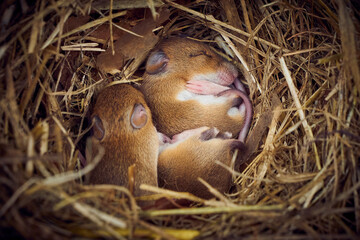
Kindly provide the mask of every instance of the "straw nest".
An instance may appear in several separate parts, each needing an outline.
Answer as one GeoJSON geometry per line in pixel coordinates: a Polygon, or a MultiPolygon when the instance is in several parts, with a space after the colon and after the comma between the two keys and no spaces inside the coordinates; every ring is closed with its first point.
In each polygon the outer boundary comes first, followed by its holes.
{"type": "Polygon", "coordinates": [[[5,1],[1,4],[0,69],[0,172],[1,185],[0,205],[1,235],[8,237],[41,238],[48,239],[108,237],[112,238],[217,239],[355,239],[360,234],[359,101],[360,80],[359,59],[359,13],[356,1],[255,1],[233,0],[205,1],[113,1],[70,1],[55,0],[51,1],[37,1],[35,5],[29,5],[24,1],[5,1]],[[180,193],[143,186],[154,193],[153,197],[183,198],[193,200],[193,205],[185,208],[140,210],[126,187],[105,185],[92,186],[86,184],[88,174],[101,157],[101,151],[85,168],[81,167],[79,153],[83,153],[90,126],[87,118],[97,92],[110,82],[140,84],[145,58],[153,45],[138,45],[133,53],[122,57],[122,67],[109,69],[97,61],[102,50],[117,51],[116,40],[133,34],[123,32],[145,21],[151,22],[161,8],[170,10],[169,17],[141,38],[153,37],[155,45],[163,37],[180,34],[205,42],[235,63],[244,75],[243,79],[249,90],[254,109],[253,123],[247,141],[247,151],[239,153],[248,162],[234,172],[234,185],[230,193],[214,193],[214,200],[203,200],[186,193],[180,193]]]}

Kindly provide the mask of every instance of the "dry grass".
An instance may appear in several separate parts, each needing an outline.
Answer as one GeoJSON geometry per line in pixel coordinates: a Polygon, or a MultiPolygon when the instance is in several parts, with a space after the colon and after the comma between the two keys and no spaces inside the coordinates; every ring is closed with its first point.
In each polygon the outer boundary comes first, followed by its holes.
{"type": "MultiPolygon", "coordinates": [[[[202,239],[214,238],[296,239],[356,239],[360,234],[360,150],[359,97],[360,83],[359,56],[359,13],[355,1],[328,1],[249,1],[222,0],[218,1],[198,1],[188,4],[165,1],[173,15],[155,33],[161,36],[181,33],[208,43],[220,52],[226,52],[243,72],[255,110],[252,128],[248,137],[248,151],[240,154],[248,161],[241,171],[234,172],[235,187],[229,195],[213,192],[219,198],[206,201],[185,193],[173,192],[148,186],[142,186],[157,193],[153,197],[185,198],[194,201],[193,207],[167,210],[140,210],[127,189],[119,186],[86,186],[86,175],[102,157],[101,151],[86,168],[81,168],[78,153],[84,149],[88,124],[87,119],[94,96],[106,83],[115,81],[139,83],[142,73],[141,61],[127,61],[116,77],[96,70],[96,55],[108,48],[113,49],[113,36],[107,41],[95,37],[90,34],[102,24],[128,22],[135,24],[140,18],[142,10],[126,10],[126,6],[112,7],[112,14],[101,5],[91,4],[84,1],[39,1],[33,6],[27,6],[24,1],[6,1],[1,4],[0,69],[0,215],[2,236],[51,239],[85,237],[191,239],[196,236],[202,239]],[[68,20],[73,16],[90,16],[89,20],[70,31],[66,30],[68,20]]],[[[112,33],[118,29],[113,26],[108,29],[112,33]]],[[[138,60],[147,57],[146,50],[138,60]]],[[[140,4],[146,1],[134,1],[140,4]]]]}

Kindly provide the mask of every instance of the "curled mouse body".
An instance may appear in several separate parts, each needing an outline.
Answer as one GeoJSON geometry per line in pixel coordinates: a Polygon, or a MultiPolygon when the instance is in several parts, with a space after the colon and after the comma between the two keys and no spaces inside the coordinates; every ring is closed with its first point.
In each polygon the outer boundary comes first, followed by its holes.
{"type": "Polygon", "coordinates": [[[218,161],[230,167],[234,149],[244,149],[244,144],[240,141],[235,139],[231,139],[231,133],[222,133],[215,128],[202,127],[197,129],[187,130],[174,136],[170,142],[160,144],[160,150],[158,162],[158,168],[159,186],[167,189],[184,192],[189,192],[199,197],[208,198],[214,197],[202,183],[198,180],[199,176],[220,192],[223,193],[229,190],[231,182],[231,173],[226,169],[220,166],[215,162],[218,161]]]}
{"type": "Polygon", "coordinates": [[[134,195],[137,196],[147,193],[138,188],[142,183],[157,186],[157,163],[159,144],[159,138],[156,130],[152,122],[152,117],[149,109],[141,92],[130,86],[125,84],[120,84],[105,88],[99,95],[92,113],[93,127],[93,136],[105,149],[105,154],[102,160],[91,173],[90,178],[90,183],[97,184],[112,184],[128,186],[129,182],[128,170],[130,166],[134,165],[134,195]]]}
{"type": "Polygon", "coordinates": [[[207,45],[191,40],[183,38],[172,37],[161,42],[157,48],[151,53],[147,61],[144,77],[144,81],[141,88],[151,109],[157,129],[170,137],[186,130],[206,126],[218,128],[222,132],[231,132],[234,136],[240,133],[242,137],[240,140],[244,140],[249,129],[252,116],[252,108],[251,103],[240,82],[237,78],[238,72],[234,66],[211,50],[207,45]],[[220,93],[232,89],[235,90],[225,94],[220,93]],[[234,91],[241,91],[241,93],[235,95],[234,91]],[[233,89],[235,85],[240,90],[233,89]]]}

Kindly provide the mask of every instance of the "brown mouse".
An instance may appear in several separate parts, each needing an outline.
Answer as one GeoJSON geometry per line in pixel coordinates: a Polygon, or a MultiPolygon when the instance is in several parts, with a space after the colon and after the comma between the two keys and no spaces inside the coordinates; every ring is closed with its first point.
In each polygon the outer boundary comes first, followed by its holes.
{"type": "Polygon", "coordinates": [[[159,144],[159,137],[155,128],[152,122],[151,112],[146,103],[142,93],[131,86],[126,84],[119,84],[105,88],[99,95],[97,99],[92,113],[93,129],[93,135],[105,149],[105,154],[103,158],[91,173],[90,178],[90,183],[97,184],[111,184],[129,186],[129,180],[128,171],[129,167],[135,164],[134,171],[134,195],[137,196],[147,193],[138,188],[142,183],[157,186],[157,164],[159,144]]]}
{"type": "Polygon", "coordinates": [[[234,65],[227,61],[217,54],[208,46],[204,44],[190,39],[176,37],[172,37],[166,40],[163,40],[149,56],[146,65],[146,70],[141,88],[151,109],[157,129],[170,137],[189,129],[199,128],[203,126],[216,127],[222,132],[231,132],[234,136],[240,133],[239,138],[243,142],[250,127],[252,115],[252,106],[243,86],[237,78],[238,72],[234,65]],[[228,91],[225,95],[223,91],[228,91]]]}
{"type": "Polygon", "coordinates": [[[197,179],[200,177],[220,192],[223,193],[229,190],[231,183],[231,173],[227,170],[215,162],[218,161],[230,167],[234,149],[244,149],[244,143],[235,139],[230,139],[231,133],[221,133],[215,128],[202,127],[197,129],[187,130],[174,136],[170,143],[160,144],[160,150],[158,162],[158,168],[159,186],[168,189],[183,192],[189,192],[199,197],[208,198],[214,197],[202,183],[197,179]]]}

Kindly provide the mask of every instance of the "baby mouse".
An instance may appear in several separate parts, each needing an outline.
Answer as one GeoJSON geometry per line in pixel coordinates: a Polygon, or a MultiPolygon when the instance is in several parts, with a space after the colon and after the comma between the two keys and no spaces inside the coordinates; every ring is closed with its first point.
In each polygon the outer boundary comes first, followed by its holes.
{"type": "Polygon", "coordinates": [[[170,143],[160,144],[158,164],[158,168],[159,186],[167,189],[184,192],[189,192],[199,197],[207,199],[214,197],[202,183],[197,179],[200,177],[220,192],[223,193],[229,190],[231,182],[231,173],[227,170],[216,163],[217,160],[230,167],[234,149],[239,149],[243,150],[244,146],[243,142],[231,138],[231,133],[221,133],[215,128],[201,127],[196,129],[188,130],[174,136],[170,143]]]}
{"type": "Polygon", "coordinates": [[[91,173],[90,178],[90,183],[95,184],[111,184],[129,186],[128,168],[134,164],[134,196],[142,195],[147,192],[140,190],[139,186],[143,183],[155,186],[158,186],[157,175],[157,164],[159,145],[159,137],[152,121],[151,113],[146,103],[142,93],[129,85],[123,84],[119,84],[105,88],[99,95],[97,99],[92,113],[93,129],[93,136],[105,149],[105,154],[103,158],[91,173]]]}
{"type": "Polygon", "coordinates": [[[250,127],[252,115],[252,105],[243,87],[237,78],[238,72],[233,64],[227,61],[210,49],[207,45],[190,39],[175,37],[170,37],[169,39],[162,41],[156,49],[149,55],[146,65],[146,70],[141,88],[151,109],[157,129],[161,132],[170,137],[189,129],[199,128],[203,126],[216,127],[222,132],[231,132],[234,136],[240,133],[239,138],[243,142],[250,127]]]}

